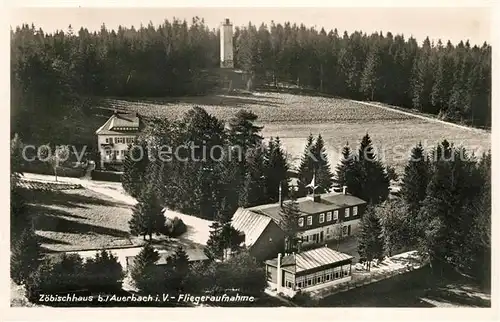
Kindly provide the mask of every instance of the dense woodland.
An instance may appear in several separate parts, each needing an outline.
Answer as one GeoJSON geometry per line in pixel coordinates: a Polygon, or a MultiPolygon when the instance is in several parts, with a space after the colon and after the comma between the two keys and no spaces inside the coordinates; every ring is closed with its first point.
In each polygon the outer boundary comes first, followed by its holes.
{"type": "MultiPolygon", "coordinates": [[[[456,45],[439,41],[435,44],[427,39],[420,44],[413,38],[406,39],[401,35],[375,33],[370,35],[360,32],[338,34],[338,30],[326,31],[288,23],[234,28],[235,66],[254,74],[254,86],[293,84],[305,89],[348,98],[374,100],[437,115],[445,119],[486,127],[491,126],[491,47],[486,43],[480,47],[461,42],[456,45]]],[[[11,106],[13,127],[26,141],[33,130],[35,120],[56,116],[61,120],[87,113],[95,103],[95,99],[103,96],[136,97],[199,95],[214,90],[217,86],[212,73],[219,65],[219,32],[208,28],[201,19],[195,18],[189,23],[180,20],[166,21],[158,27],[150,24],[136,28],[120,27],[116,30],[108,30],[104,24],[98,32],[91,32],[86,29],[74,30],[69,26],[66,30],[48,34],[34,26],[23,25],[11,31],[11,106]]]]}

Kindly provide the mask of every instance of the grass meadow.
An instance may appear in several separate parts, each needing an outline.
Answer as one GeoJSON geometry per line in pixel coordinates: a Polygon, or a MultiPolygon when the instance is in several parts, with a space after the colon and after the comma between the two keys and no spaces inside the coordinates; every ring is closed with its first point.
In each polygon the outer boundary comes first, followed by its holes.
{"type": "Polygon", "coordinates": [[[156,99],[129,100],[119,99],[107,99],[108,107],[121,111],[138,112],[147,116],[165,117],[175,119],[180,117],[193,106],[199,106],[226,122],[240,109],[248,109],[258,115],[258,124],[264,126],[262,133],[266,139],[279,136],[291,159],[293,164],[297,165],[303,152],[307,136],[311,133],[315,136],[321,134],[325,141],[329,159],[333,166],[338,162],[341,149],[347,141],[352,148],[356,149],[363,134],[369,133],[380,157],[388,164],[396,167],[397,171],[401,172],[411,149],[419,141],[429,149],[442,140],[447,139],[458,146],[464,146],[478,155],[490,148],[490,133],[482,130],[461,128],[448,124],[444,124],[403,114],[395,110],[390,110],[342,99],[334,98],[277,93],[257,93],[253,95],[241,96],[224,96],[220,95],[162,100],[156,99]]]}

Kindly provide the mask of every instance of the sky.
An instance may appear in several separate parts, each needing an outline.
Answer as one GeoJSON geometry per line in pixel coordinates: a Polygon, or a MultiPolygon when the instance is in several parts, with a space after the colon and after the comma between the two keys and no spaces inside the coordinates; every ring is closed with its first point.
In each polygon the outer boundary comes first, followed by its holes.
{"type": "Polygon", "coordinates": [[[448,39],[454,44],[468,39],[472,45],[481,45],[484,41],[491,43],[491,29],[492,19],[489,8],[484,7],[462,8],[444,7],[440,8],[432,7],[408,8],[383,7],[373,8],[362,7],[350,8],[343,7],[311,8],[259,8],[255,7],[239,8],[164,8],[12,8],[9,15],[11,28],[26,23],[33,24],[47,32],[58,30],[67,30],[70,23],[75,31],[82,26],[92,31],[98,30],[103,23],[109,28],[115,29],[120,25],[138,27],[141,23],[147,25],[149,21],[158,26],[165,19],[170,20],[174,17],[190,21],[193,16],[202,17],[210,28],[217,28],[223,19],[228,18],[237,26],[247,25],[250,21],[256,25],[273,21],[277,23],[288,21],[298,24],[302,23],[308,27],[324,28],[328,31],[336,27],[341,35],[345,29],[349,34],[356,30],[369,33],[382,31],[384,34],[389,31],[394,34],[404,34],[406,38],[413,36],[420,44],[428,35],[431,40],[441,39],[445,44],[448,39]]]}

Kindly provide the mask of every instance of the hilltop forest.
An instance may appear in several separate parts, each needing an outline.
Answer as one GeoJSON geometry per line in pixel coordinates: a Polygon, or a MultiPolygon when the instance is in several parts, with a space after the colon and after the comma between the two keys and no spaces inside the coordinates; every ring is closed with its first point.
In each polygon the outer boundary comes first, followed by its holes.
{"type": "MultiPolygon", "coordinates": [[[[360,32],[338,34],[337,30],[325,31],[287,22],[282,24],[234,27],[235,67],[254,74],[255,86],[286,84],[293,84],[305,89],[346,98],[377,101],[436,115],[443,119],[480,127],[491,127],[491,46],[485,43],[481,46],[471,46],[468,41],[455,45],[441,42],[433,43],[427,37],[421,45],[413,38],[405,39],[403,35],[375,33],[370,35],[360,32]]],[[[180,20],[166,21],[158,26],[120,27],[116,30],[110,30],[103,24],[100,30],[91,32],[83,27],[77,31],[70,26],[66,30],[47,33],[28,23],[11,30],[11,98],[12,132],[18,132],[27,142],[38,127],[33,124],[49,117],[60,120],[87,115],[99,97],[127,97],[131,98],[200,95],[213,91],[217,85],[210,76],[210,72],[219,66],[219,31],[209,29],[202,19],[194,18],[190,23],[180,20]]]]}

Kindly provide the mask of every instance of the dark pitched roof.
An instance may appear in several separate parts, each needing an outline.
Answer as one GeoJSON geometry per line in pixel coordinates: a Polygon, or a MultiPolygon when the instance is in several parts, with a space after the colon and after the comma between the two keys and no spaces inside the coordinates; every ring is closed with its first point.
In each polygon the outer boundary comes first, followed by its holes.
{"type": "Polygon", "coordinates": [[[114,113],[96,132],[96,134],[112,134],[135,133],[141,131],[141,122],[140,117],[136,114],[120,114],[114,113]]]}
{"type": "Polygon", "coordinates": [[[232,221],[232,226],[245,234],[245,245],[249,247],[253,245],[258,239],[264,231],[271,221],[270,217],[258,214],[247,209],[242,208],[238,208],[233,216],[232,221]]]}
{"type": "MultiPolygon", "coordinates": [[[[282,258],[281,265],[283,269],[293,272],[301,272],[336,263],[352,259],[354,257],[331,249],[326,246],[295,254],[287,255],[282,258]]],[[[277,258],[265,262],[268,264],[277,267],[277,258]]]]}
{"type": "MultiPolygon", "coordinates": [[[[312,200],[308,197],[302,197],[297,200],[300,212],[307,214],[312,214],[341,209],[347,207],[365,204],[367,203],[359,198],[348,194],[338,193],[329,193],[321,195],[321,199],[317,202],[312,200]]],[[[266,204],[248,208],[248,210],[264,215],[268,216],[277,222],[281,220],[280,206],[278,202],[274,204],[266,204]]]]}

